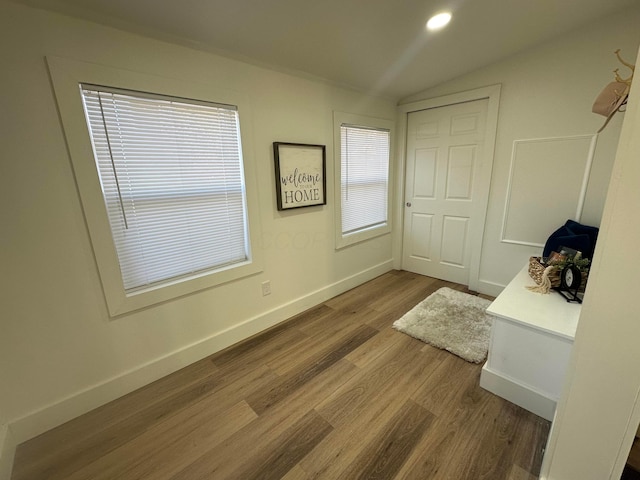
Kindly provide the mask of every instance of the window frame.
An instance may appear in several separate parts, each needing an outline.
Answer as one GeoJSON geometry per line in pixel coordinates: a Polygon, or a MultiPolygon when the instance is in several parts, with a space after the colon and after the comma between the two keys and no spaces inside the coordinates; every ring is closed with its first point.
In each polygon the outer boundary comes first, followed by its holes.
{"type": "Polygon", "coordinates": [[[251,141],[252,135],[250,122],[251,114],[248,100],[244,95],[194,82],[175,79],[55,57],[46,57],[51,76],[62,123],[81,201],[109,313],[113,317],[196,292],[208,288],[259,273],[263,270],[262,254],[259,248],[260,228],[258,193],[255,164],[251,141]],[[241,147],[244,169],[249,255],[247,261],[213,270],[127,293],[124,288],[117,254],[112,235],[84,109],[80,84],[91,84],[212,103],[232,105],[237,106],[241,133],[241,147]]]}
{"type": "Polygon", "coordinates": [[[335,236],[336,250],[390,233],[392,229],[392,207],[391,209],[393,182],[393,158],[392,154],[394,147],[394,123],[392,120],[334,111],[334,173],[335,187],[334,191],[335,211],[335,236]],[[344,124],[356,128],[385,130],[389,132],[389,155],[387,201],[387,220],[385,224],[361,229],[346,234],[342,234],[342,145],[341,128],[344,124]]]}

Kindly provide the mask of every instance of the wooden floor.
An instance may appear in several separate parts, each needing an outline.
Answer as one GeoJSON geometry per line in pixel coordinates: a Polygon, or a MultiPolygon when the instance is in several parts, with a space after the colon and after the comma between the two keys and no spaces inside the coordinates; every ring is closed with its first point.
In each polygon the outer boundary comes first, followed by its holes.
{"type": "Polygon", "coordinates": [[[634,439],[626,464],[621,480],[640,480],[640,439],[637,435],[634,439]]]}
{"type": "Polygon", "coordinates": [[[330,300],[269,331],[201,361],[18,446],[12,479],[21,480],[231,479],[236,480],[267,479],[377,479],[532,480],[537,478],[550,423],[478,387],[481,365],[471,364],[391,329],[392,322],[442,285],[465,291],[463,287],[397,270],[330,300]]]}

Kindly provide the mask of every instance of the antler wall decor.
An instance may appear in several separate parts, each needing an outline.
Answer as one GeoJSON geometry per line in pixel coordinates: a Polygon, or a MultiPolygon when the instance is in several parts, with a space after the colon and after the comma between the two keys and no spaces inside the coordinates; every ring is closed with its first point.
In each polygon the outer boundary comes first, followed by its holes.
{"type": "Polygon", "coordinates": [[[635,65],[626,62],[620,55],[620,48],[614,52],[621,64],[629,68],[631,72],[628,78],[623,78],[620,74],[620,68],[614,69],[615,81],[609,83],[601,92],[596,99],[592,107],[593,112],[607,117],[603,126],[596,133],[600,133],[606,126],[614,114],[618,111],[625,111],[621,109],[626,104],[635,71],[635,65]]]}
{"type": "Polygon", "coordinates": [[[635,70],[635,65],[629,63],[623,60],[620,55],[620,49],[617,49],[614,53],[617,57],[620,62],[631,70],[631,75],[626,79],[622,78],[619,73],[619,67],[614,70],[615,75],[615,79],[617,82],[624,83],[630,87],[632,82],[635,70]]]}

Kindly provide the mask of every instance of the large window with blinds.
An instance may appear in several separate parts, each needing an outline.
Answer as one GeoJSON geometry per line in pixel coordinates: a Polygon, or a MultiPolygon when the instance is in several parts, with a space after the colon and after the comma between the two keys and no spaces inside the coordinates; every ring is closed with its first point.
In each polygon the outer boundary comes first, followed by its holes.
{"type": "Polygon", "coordinates": [[[81,90],[102,190],[125,291],[130,293],[247,261],[249,253],[240,135],[237,107],[201,102],[82,84],[81,90]]]}
{"type": "Polygon", "coordinates": [[[258,242],[261,237],[256,167],[252,148],[251,109],[246,95],[202,82],[160,76],[56,57],[47,57],[48,64],[98,273],[109,315],[114,317],[257,274],[262,271],[262,256],[258,242]]]}
{"type": "Polygon", "coordinates": [[[338,246],[345,246],[390,231],[389,218],[389,182],[390,160],[391,130],[389,122],[343,114],[336,114],[336,127],[339,131],[339,167],[340,217],[338,246]]]}

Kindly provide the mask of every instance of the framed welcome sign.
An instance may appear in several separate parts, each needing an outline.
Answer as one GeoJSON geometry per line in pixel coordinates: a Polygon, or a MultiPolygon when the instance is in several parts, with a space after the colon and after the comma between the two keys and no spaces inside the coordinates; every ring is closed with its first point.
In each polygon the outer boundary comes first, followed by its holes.
{"type": "Polygon", "coordinates": [[[277,198],[277,210],[284,210],[326,204],[326,179],[325,174],[326,166],[325,145],[298,144],[281,142],[273,142],[277,198]]]}

